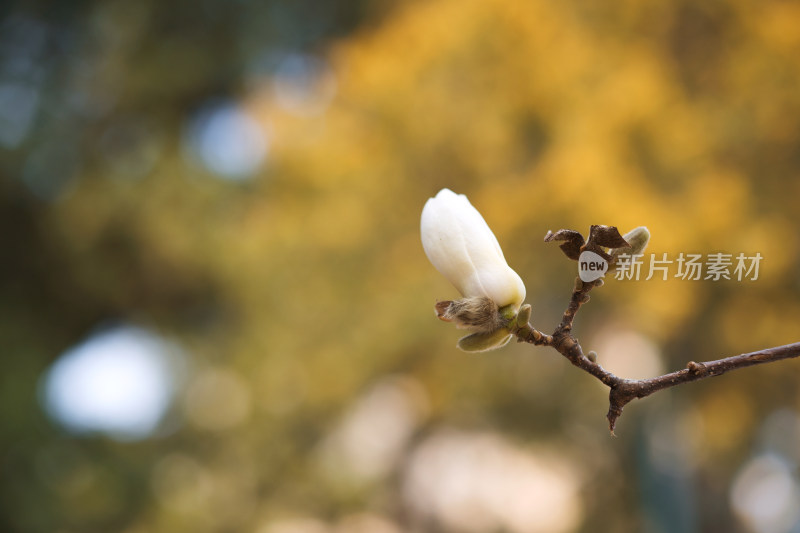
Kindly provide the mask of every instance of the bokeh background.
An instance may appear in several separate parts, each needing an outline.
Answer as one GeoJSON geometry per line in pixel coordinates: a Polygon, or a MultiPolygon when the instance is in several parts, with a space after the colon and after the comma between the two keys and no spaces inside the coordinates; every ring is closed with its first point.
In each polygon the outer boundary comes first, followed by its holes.
{"type": "Polygon", "coordinates": [[[613,281],[596,291],[576,321],[576,334],[605,366],[625,377],[647,377],[709,359],[797,341],[800,318],[800,4],[787,0],[564,2],[505,0],[221,1],[89,0],[78,2],[3,3],[0,13],[0,530],[10,532],[507,533],[618,532],[800,532],[800,363],[792,359],[673,389],[627,406],[613,439],[606,428],[607,390],[551,350],[515,344],[486,354],[465,354],[454,348],[460,332],[434,318],[432,305],[457,293],[428,263],[418,238],[419,215],[425,200],[444,186],[468,195],[495,232],[512,267],[525,279],[536,327],[551,331],[566,304],[576,270],[554,245],[541,242],[546,231],[600,224],[651,228],[650,253],[759,253],[764,257],[757,281],[613,281]]]}

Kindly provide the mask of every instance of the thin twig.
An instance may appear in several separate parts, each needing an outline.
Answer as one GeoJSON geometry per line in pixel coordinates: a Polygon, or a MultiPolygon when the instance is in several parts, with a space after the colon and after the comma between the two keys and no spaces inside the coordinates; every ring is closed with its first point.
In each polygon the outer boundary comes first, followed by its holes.
{"type": "Polygon", "coordinates": [[[585,356],[579,342],[572,334],[572,326],[575,316],[582,305],[589,300],[589,293],[594,287],[602,284],[600,280],[585,283],[576,277],[576,283],[568,306],[563,315],[561,322],[550,336],[537,330],[529,323],[521,325],[513,330],[519,342],[527,342],[532,344],[553,347],[573,364],[596,378],[610,388],[608,418],[610,430],[613,434],[617,422],[626,404],[637,398],[643,398],[661,390],[686,383],[720,375],[730,371],[758,364],[767,363],[800,356],[800,342],[729,357],[717,360],[698,363],[691,360],[684,369],[653,378],[637,380],[624,379],[604,369],[595,361],[585,356]]]}

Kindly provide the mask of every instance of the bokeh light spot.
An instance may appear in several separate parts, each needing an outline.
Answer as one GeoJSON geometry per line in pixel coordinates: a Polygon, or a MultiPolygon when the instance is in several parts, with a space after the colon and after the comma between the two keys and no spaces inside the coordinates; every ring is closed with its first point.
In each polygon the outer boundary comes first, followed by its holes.
{"type": "Polygon", "coordinates": [[[296,517],[294,518],[286,518],[269,523],[259,528],[257,533],[331,533],[331,529],[327,527],[326,523],[318,519],[309,517],[296,517]]]}
{"type": "Polygon", "coordinates": [[[405,376],[390,376],[384,378],[371,387],[367,392],[355,401],[333,432],[323,444],[320,453],[323,468],[329,477],[340,480],[346,479],[353,482],[363,482],[374,481],[388,474],[397,464],[407,444],[417,427],[423,420],[428,408],[427,398],[421,385],[415,379],[405,376]]]}
{"type": "Polygon", "coordinates": [[[241,423],[248,417],[251,410],[251,397],[248,385],[235,372],[223,368],[202,370],[194,377],[188,387],[185,397],[185,409],[188,420],[196,426],[202,429],[213,431],[227,430],[241,423]]]}
{"type": "Polygon", "coordinates": [[[153,472],[152,481],[153,491],[160,503],[164,506],[180,512],[187,513],[195,512],[207,505],[212,491],[213,481],[211,476],[207,470],[190,457],[183,454],[171,454],[157,462],[153,472]]]}
{"type": "Polygon", "coordinates": [[[169,406],[173,393],[176,374],[175,357],[177,353],[173,346],[151,333],[135,327],[120,327],[115,329],[97,334],[63,354],[51,367],[44,378],[43,401],[48,414],[58,423],[72,433],[102,433],[119,440],[139,440],[152,435],[169,406]]]}
{"type": "Polygon", "coordinates": [[[318,57],[302,54],[293,53],[282,56],[274,72],[273,87],[275,98],[279,106],[285,110],[300,116],[312,116],[321,114],[327,109],[336,91],[336,83],[332,72],[325,62],[318,57]]]}
{"type": "Polygon", "coordinates": [[[632,379],[642,379],[654,377],[663,373],[664,367],[659,349],[649,338],[637,332],[623,328],[608,325],[589,345],[596,347],[598,358],[603,367],[623,378],[632,379]]]}
{"type": "Polygon", "coordinates": [[[7,18],[0,23],[0,146],[10,149],[16,148],[27,138],[39,107],[40,97],[40,86],[43,76],[43,54],[48,32],[45,24],[36,19],[17,14],[7,18]]]}
{"type": "Polygon", "coordinates": [[[54,139],[47,139],[35,147],[29,152],[20,178],[29,191],[41,200],[53,202],[63,197],[70,189],[73,179],[78,173],[80,166],[79,148],[69,139],[54,139]]]}
{"type": "Polygon", "coordinates": [[[39,88],[23,83],[8,83],[0,84],[0,145],[6,148],[15,148],[26,138],[35,116],[39,100],[39,88]]]}
{"type": "Polygon", "coordinates": [[[788,463],[775,455],[769,454],[757,457],[748,462],[737,475],[731,489],[730,498],[732,507],[736,515],[749,530],[758,533],[777,533],[793,531],[800,518],[800,509],[797,504],[800,499],[800,487],[791,472],[788,463]]]}
{"type": "Polygon", "coordinates": [[[470,533],[489,531],[507,531],[513,533],[555,533],[571,531],[582,521],[583,511],[578,495],[581,482],[576,471],[569,466],[569,458],[557,453],[535,454],[518,447],[495,434],[473,434],[450,431],[440,431],[424,441],[410,456],[403,491],[411,510],[421,522],[434,521],[448,531],[470,533]]]}
{"type": "Polygon", "coordinates": [[[188,146],[191,152],[208,170],[225,179],[240,180],[250,178],[259,168],[267,155],[269,142],[267,133],[256,119],[234,102],[224,102],[201,110],[191,123],[188,132],[188,146]]]}

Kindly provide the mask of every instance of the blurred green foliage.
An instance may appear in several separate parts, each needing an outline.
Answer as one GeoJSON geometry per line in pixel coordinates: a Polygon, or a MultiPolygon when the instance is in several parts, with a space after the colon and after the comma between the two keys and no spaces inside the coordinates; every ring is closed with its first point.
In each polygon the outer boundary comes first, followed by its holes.
{"type": "MultiPolygon", "coordinates": [[[[420,446],[446,431],[496,435],[522,450],[566,463],[578,495],[569,520],[529,531],[696,531],[747,531],[749,526],[728,501],[736,475],[752,456],[779,448],[790,465],[800,461],[798,363],[787,361],[672,390],[628,406],[613,440],[605,427],[606,392],[551,350],[515,345],[477,356],[455,350],[458,333],[433,318],[433,303],[457,295],[427,262],[418,239],[421,206],[443,186],[468,195],[496,233],[510,264],[525,280],[535,326],[546,331],[557,325],[575,276],[574,265],[541,239],[549,228],[587,231],[590,224],[650,227],[650,253],[761,253],[764,258],[758,281],[610,281],[596,292],[576,320],[576,335],[604,364],[614,356],[601,347],[632,335],[651,350],[662,370],[797,340],[800,317],[800,10],[796,2],[728,0],[600,4],[544,1],[168,2],[114,0],[106,2],[12,4],[3,8],[0,23],[0,211],[1,223],[0,328],[3,349],[0,381],[0,528],[4,531],[394,531],[478,531],[420,511],[408,493],[408,467],[420,446]],[[139,324],[180,343],[190,358],[185,381],[161,435],[138,443],[69,434],[46,417],[39,402],[41,375],[60,353],[113,322],[139,324]],[[217,176],[189,142],[197,117],[217,102],[229,102],[259,124],[269,145],[255,172],[241,180],[217,176]],[[387,418],[408,416],[408,432],[382,466],[359,475],[359,449],[344,437],[347,419],[378,390],[406,398],[387,418]],[[287,53],[322,64],[310,79],[281,78],[278,63],[287,53]],[[781,438],[770,436],[775,413],[788,413],[781,438]]],[[[484,530],[527,531],[513,522],[484,530]]]]}

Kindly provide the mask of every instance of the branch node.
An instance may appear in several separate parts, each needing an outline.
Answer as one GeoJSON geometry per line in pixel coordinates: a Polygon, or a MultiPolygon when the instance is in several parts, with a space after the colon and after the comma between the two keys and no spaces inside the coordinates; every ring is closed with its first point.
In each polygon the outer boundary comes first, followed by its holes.
{"type": "Polygon", "coordinates": [[[707,373],[708,371],[705,364],[701,363],[698,363],[694,361],[689,361],[687,364],[687,368],[690,374],[695,375],[702,375],[707,373]]]}
{"type": "Polygon", "coordinates": [[[607,416],[609,423],[609,429],[613,437],[617,419],[621,416],[625,406],[631,401],[638,396],[637,391],[636,382],[623,380],[610,387],[609,400],[609,408],[607,416]]]}
{"type": "Polygon", "coordinates": [[[573,359],[582,355],[582,350],[577,340],[567,333],[553,335],[553,343],[555,348],[561,353],[571,359],[573,359]]]}

